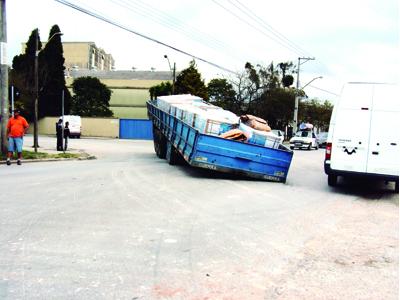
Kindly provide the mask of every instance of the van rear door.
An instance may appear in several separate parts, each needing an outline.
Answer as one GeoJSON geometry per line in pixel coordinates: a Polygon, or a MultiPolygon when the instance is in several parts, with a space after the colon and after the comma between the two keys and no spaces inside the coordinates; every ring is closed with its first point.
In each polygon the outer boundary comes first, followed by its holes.
{"type": "Polygon", "coordinates": [[[355,172],[367,172],[368,146],[370,126],[370,121],[372,101],[372,85],[349,84],[344,87],[340,101],[336,113],[336,117],[334,129],[332,137],[331,164],[331,169],[355,172]]]}
{"type": "Polygon", "coordinates": [[[400,160],[399,133],[398,126],[400,117],[399,98],[400,92],[398,87],[394,85],[383,85],[375,85],[373,93],[373,108],[371,118],[370,140],[368,156],[367,171],[369,173],[399,176],[399,158],[400,160]]]}

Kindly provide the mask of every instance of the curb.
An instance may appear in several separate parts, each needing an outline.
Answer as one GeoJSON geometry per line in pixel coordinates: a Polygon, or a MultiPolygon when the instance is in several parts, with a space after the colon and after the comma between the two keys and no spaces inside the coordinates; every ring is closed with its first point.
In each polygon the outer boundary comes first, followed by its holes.
{"type": "MultiPolygon", "coordinates": [[[[34,159],[22,159],[22,164],[28,163],[43,162],[65,161],[80,160],[92,160],[97,159],[97,157],[93,155],[86,155],[88,156],[73,158],[52,158],[34,159]]],[[[0,165],[2,164],[6,164],[6,160],[0,160],[0,165]]],[[[16,164],[16,159],[12,160],[12,164],[16,164]]]]}

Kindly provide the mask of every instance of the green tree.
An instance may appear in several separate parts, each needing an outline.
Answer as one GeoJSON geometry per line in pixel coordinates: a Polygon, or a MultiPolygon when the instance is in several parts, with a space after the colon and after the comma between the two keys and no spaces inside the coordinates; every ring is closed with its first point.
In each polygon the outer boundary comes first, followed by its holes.
{"type": "Polygon", "coordinates": [[[278,67],[281,71],[281,80],[283,87],[289,87],[293,84],[294,80],[294,78],[291,74],[295,73],[294,72],[294,66],[293,62],[287,62],[283,63],[279,63],[278,66],[278,67]],[[286,73],[290,73],[289,75],[286,73]]]}
{"type": "Polygon", "coordinates": [[[204,82],[201,78],[201,74],[199,73],[194,60],[193,59],[190,63],[189,67],[185,69],[180,72],[176,79],[175,86],[175,94],[190,94],[198,96],[204,99],[204,100],[208,100],[207,88],[204,82]]]}
{"type": "Polygon", "coordinates": [[[109,108],[109,103],[111,95],[111,90],[107,86],[100,82],[98,78],[88,76],[86,77],[81,77],[74,80],[72,84],[74,96],[72,98],[72,113],[82,116],[97,117],[112,117],[113,115],[112,111],[109,108]]]}
{"type": "Polygon", "coordinates": [[[159,96],[171,95],[172,93],[172,84],[168,81],[166,82],[161,82],[161,84],[153,86],[149,89],[150,97],[151,99],[155,99],[159,96]]]}
{"type": "MultiPolygon", "coordinates": [[[[38,39],[38,49],[40,50],[42,46],[39,33],[37,29],[32,31],[26,44],[25,53],[18,55],[13,58],[12,67],[9,78],[9,85],[17,88],[20,92],[20,98],[16,104],[23,112],[25,117],[30,121],[32,121],[34,117],[34,101],[36,96],[35,85],[35,77],[34,68],[36,45],[36,35],[38,39]]],[[[42,75],[41,69],[39,69],[39,88],[41,85],[43,76],[42,75]]],[[[43,59],[41,51],[39,54],[39,66],[42,65],[43,59]]]]}
{"type": "Polygon", "coordinates": [[[254,113],[267,120],[269,124],[272,128],[278,129],[282,129],[289,124],[293,118],[293,114],[295,94],[295,89],[276,88],[264,92],[260,98],[260,100],[254,113]]]}
{"type": "Polygon", "coordinates": [[[322,103],[316,99],[308,99],[300,102],[299,107],[299,121],[308,121],[321,130],[325,131],[329,128],[329,124],[331,115],[333,109],[333,105],[330,102],[326,100],[322,103]]]}
{"type": "Polygon", "coordinates": [[[65,70],[64,63],[63,49],[61,41],[61,36],[56,34],[61,31],[58,25],[54,25],[49,32],[48,44],[47,42],[42,52],[43,59],[41,64],[43,69],[42,75],[42,85],[40,89],[39,110],[39,118],[45,116],[59,116],[62,112],[62,93],[64,90],[64,110],[65,114],[69,114],[70,110],[70,101],[71,97],[66,85],[64,71],[65,70]]]}
{"type": "MultiPolygon", "coordinates": [[[[31,121],[34,117],[34,104],[36,96],[35,81],[35,64],[36,38],[38,38],[38,50],[40,51],[38,55],[38,89],[39,93],[38,106],[38,113],[39,118],[46,116],[59,116],[61,113],[61,103],[62,91],[64,91],[64,104],[65,114],[69,113],[70,103],[70,95],[65,86],[64,69],[64,60],[62,46],[60,36],[56,35],[47,43],[43,50],[39,33],[36,28],[32,32],[26,44],[26,48],[24,53],[13,58],[12,69],[10,72],[10,80],[9,84],[15,86],[20,92],[20,97],[18,105],[24,112],[24,116],[31,121]]],[[[54,25],[50,31],[49,37],[60,30],[58,26],[54,25]]]]}
{"type": "Polygon", "coordinates": [[[221,79],[217,78],[210,81],[207,86],[207,90],[209,98],[209,101],[213,104],[236,113],[238,113],[240,109],[236,100],[236,93],[233,88],[232,84],[228,83],[227,79],[221,79]]]}

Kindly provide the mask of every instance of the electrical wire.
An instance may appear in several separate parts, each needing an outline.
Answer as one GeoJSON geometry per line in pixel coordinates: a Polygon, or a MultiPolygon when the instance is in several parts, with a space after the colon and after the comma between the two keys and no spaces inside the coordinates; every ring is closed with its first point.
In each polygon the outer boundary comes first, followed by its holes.
{"type": "Polygon", "coordinates": [[[242,8],[235,4],[232,0],[227,0],[240,11],[249,17],[263,28],[272,34],[277,38],[291,47],[302,53],[302,56],[313,56],[305,50],[300,47],[275,29],[246,6],[238,0],[233,0],[238,3],[242,8]]]}
{"type": "Polygon", "coordinates": [[[330,91],[317,87],[313,86],[314,85],[309,85],[309,87],[325,92],[329,94],[331,94],[335,96],[340,97],[340,95],[330,91]]]}
{"type": "Polygon", "coordinates": [[[299,56],[302,56],[302,52],[301,54],[297,49],[292,46],[287,44],[288,43],[284,43],[278,39],[268,34],[264,31],[250,23],[234,12],[216,1],[217,0],[212,0],[215,4],[219,6],[230,14],[234,16],[238,19],[246,24],[259,32],[263,35],[274,41],[293,53],[294,53],[299,56]]]}
{"type": "Polygon", "coordinates": [[[114,26],[134,34],[148,40],[166,47],[183,54],[196,59],[217,68],[236,75],[238,73],[229,69],[207,60],[170,45],[148,36],[128,28],[125,26],[115,22],[103,16],[98,13],[95,13],[70,2],[65,0],[53,0],[59,3],[81,12],[95,18],[110,24],[114,26]]]}
{"type": "Polygon", "coordinates": [[[227,50],[227,45],[218,40],[213,37],[202,32],[193,27],[188,24],[185,24],[179,20],[171,16],[164,13],[155,7],[141,1],[112,0],[108,0],[117,5],[136,14],[152,20],[157,23],[169,28],[175,31],[183,34],[189,38],[198,42],[203,45],[205,45],[210,48],[218,51],[222,51],[230,56],[243,63],[243,59],[235,54],[235,50],[231,49],[227,50]]]}
{"type": "MultiPolygon", "coordinates": [[[[294,50],[294,52],[299,56],[305,56],[314,57],[309,52],[303,49],[279,32],[257,15],[251,10],[246,6],[238,0],[232,0],[237,2],[242,8],[241,8],[230,0],[228,0],[233,6],[247,16],[254,22],[261,26],[266,30],[275,36],[294,50]]],[[[317,73],[321,73],[322,75],[326,71],[322,71],[321,68],[314,66],[316,65],[311,65],[311,69],[313,69],[317,73]]],[[[315,61],[321,66],[326,69],[329,68],[319,59],[315,61]]],[[[212,1],[217,3],[214,0],[212,1]]],[[[244,22],[247,23],[249,22],[244,22]]]]}

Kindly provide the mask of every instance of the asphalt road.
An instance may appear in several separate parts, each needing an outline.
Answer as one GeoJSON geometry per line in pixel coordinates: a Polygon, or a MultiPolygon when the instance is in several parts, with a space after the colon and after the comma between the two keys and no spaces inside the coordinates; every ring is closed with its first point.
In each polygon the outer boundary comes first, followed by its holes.
{"type": "MultiPolygon", "coordinates": [[[[296,151],[286,184],[234,178],[184,166],[169,166],[166,161],[156,158],[151,141],[82,139],[69,141],[73,150],[82,150],[97,156],[98,160],[26,163],[22,165],[0,165],[0,299],[224,299],[398,299],[399,262],[398,195],[392,192],[393,186],[370,182],[346,182],[339,188],[333,189],[327,186],[327,179],[323,171],[324,150],[312,151],[296,151]]],[[[55,147],[55,138],[40,137],[40,145],[45,148],[55,147]]]]}

